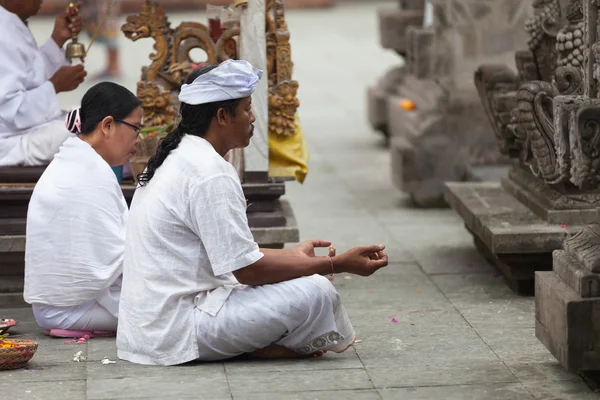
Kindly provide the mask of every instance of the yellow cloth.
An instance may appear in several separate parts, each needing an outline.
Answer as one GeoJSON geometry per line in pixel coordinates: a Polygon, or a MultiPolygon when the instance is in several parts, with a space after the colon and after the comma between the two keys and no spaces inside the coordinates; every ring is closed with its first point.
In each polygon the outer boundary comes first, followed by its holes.
{"type": "Polygon", "coordinates": [[[308,152],[299,119],[297,113],[295,118],[296,132],[293,136],[280,136],[273,132],[269,131],[269,177],[283,177],[287,178],[292,177],[296,179],[299,183],[303,183],[308,172],[308,168],[307,164],[308,158],[308,152]]]}

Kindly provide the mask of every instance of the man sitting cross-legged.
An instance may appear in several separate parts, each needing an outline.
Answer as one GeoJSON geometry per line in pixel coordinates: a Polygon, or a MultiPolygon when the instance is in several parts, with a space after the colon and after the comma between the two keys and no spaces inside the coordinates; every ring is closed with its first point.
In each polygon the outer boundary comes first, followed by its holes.
{"type": "Polygon", "coordinates": [[[37,46],[35,39],[28,27],[28,19],[37,14],[41,5],[42,0],[0,0],[0,75],[0,166],[31,166],[48,164],[66,139],[73,136],[65,127],[64,121],[67,113],[59,107],[57,93],[75,90],[84,80],[86,73],[82,65],[71,66],[62,49],[66,41],[71,38],[72,32],[79,32],[82,27],[81,17],[77,16],[70,19],[64,12],[57,17],[52,35],[41,47],[37,46]]]}
{"type": "Polygon", "coordinates": [[[330,246],[329,242],[309,241],[287,250],[260,249],[253,239],[246,215],[246,202],[237,172],[223,157],[229,150],[248,146],[253,132],[254,115],[251,110],[251,95],[263,73],[244,61],[229,60],[217,66],[205,66],[194,71],[180,92],[182,122],[165,138],[140,179],[129,213],[117,338],[118,357],[140,364],[173,365],[195,360],[221,360],[244,354],[259,357],[299,357],[322,354],[327,351],[342,352],[354,343],[356,336],[336,290],[323,274],[345,272],[368,276],[389,262],[383,245],[357,247],[337,256],[316,257],[313,248],[330,246]]]}

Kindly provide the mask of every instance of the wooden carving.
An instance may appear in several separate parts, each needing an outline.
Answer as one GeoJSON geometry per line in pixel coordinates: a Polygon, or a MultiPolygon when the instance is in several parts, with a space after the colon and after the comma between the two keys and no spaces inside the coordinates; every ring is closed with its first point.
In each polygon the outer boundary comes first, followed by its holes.
{"type": "Polygon", "coordinates": [[[140,81],[137,85],[137,96],[142,102],[143,116],[143,126],[146,128],[170,125],[176,119],[176,108],[172,103],[170,93],[160,86],[154,81],[140,81]]]}
{"type": "Polygon", "coordinates": [[[300,104],[298,98],[296,97],[299,83],[292,79],[292,73],[291,46],[289,42],[290,34],[285,21],[283,0],[268,0],[266,4],[267,30],[266,34],[267,46],[267,72],[269,79],[269,130],[280,136],[293,136],[296,132],[296,111],[300,104]]]}
{"type": "Polygon", "coordinates": [[[144,38],[151,38],[155,41],[154,48],[156,52],[149,55],[152,62],[150,66],[143,70],[142,81],[160,82],[168,91],[178,91],[187,78],[192,69],[188,67],[192,62],[189,52],[194,49],[202,49],[207,55],[207,62],[214,63],[222,61],[218,55],[217,43],[210,37],[209,30],[205,25],[194,22],[183,22],[173,30],[164,10],[156,4],[146,0],[142,5],[139,15],[132,15],[127,17],[126,22],[121,28],[127,38],[134,41],[144,38]]]}
{"type": "MultiPolygon", "coordinates": [[[[138,15],[128,16],[121,29],[127,38],[134,41],[144,38],[151,38],[155,40],[154,48],[156,52],[150,55],[151,65],[143,70],[142,79],[138,87],[138,97],[142,98],[147,106],[144,108],[145,126],[151,126],[155,123],[168,121],[172,114],[170,108],[176,101],[171,98],[171,104],[165,104],[166,93],[176,94],[194,68],[189,52],[198,47],[207,53],[207,63],[216,63],[237,57],[236,38],[240,33],[240,28],[236,26],[225,30],[213,20],[210,29],[200,23],[184,22],[174,29],[170,25],[164,9],[149,0],[145,0],[138,15]],[[160,118],[160,108],[164,106],[164,115],[160,118]],[[153,101],[151,96],[157,96],[153,101]]],[[[283,0],[267,0],[266,5],[267,75],[269,82],[269,130],[281,136],[290,136],[296,133],[295,119],[299,101],[296,95],[299,85],[292,77],[291,47],[289,42],[290,34],[285,21],[284,4],[283,0]]]]}

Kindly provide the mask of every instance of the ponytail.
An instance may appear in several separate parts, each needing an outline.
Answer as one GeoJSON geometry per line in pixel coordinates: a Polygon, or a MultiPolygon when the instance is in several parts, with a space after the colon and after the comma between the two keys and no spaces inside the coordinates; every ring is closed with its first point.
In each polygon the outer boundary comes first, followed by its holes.
{"type": "Polygon", "coordinates": [[[171,151],[176,149],[181,141],[185,133],[181,125],[179,125],[176,129],[171,132],[160,141],[156,154],[150,158],[146,170],[142,173],[138,175],[138,181],[140,186],[145,186],[151,179],[154,175],[156,171],[164,162],[171,151]]]}

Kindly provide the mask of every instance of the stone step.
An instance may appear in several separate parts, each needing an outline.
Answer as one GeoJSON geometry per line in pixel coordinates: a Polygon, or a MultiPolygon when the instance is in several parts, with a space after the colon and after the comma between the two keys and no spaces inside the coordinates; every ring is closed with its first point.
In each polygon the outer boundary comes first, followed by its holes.
{"type": "Polygon", "coordinates": [[[9,308],[26,307],[30,307],[29,303],[25,303],[22,292],[20,293],[0,293],[0,309],[9,308]]]}
{"type": "Polygon", "coordinates": [[[13,293],[22,293],[24,288],[23,276],[7,277],[2,277],[0,280],[0,294],[13,293]]]}

